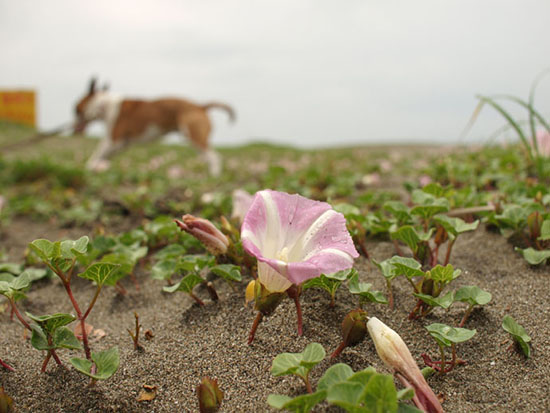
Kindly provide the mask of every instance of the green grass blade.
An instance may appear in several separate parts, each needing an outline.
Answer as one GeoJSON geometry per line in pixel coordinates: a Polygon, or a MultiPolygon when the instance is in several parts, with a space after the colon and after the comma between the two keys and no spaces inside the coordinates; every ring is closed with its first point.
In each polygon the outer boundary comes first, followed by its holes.
{"type": "MultiPolygon", "coordinates": [[[[535,151],[538,155],[538,144],[536,138],[535,119],[550,132],[550,126],[544,117],[529,103],[521,99],[511,95],[497,95],[492,97],[495,99],[504,99],[512,101],[522,106],[528,110],[529,114],[529,122],[533,144],[533,148],[535,148],[535,151]]],[[[519,122],[517,122],[519,126],[519,122]]]]}
{"type": "Polygon", "coordinates": [[[533,158],[532,149],[521,127],[505,109],[491,98],[486,96],[478,95],[478,99],[490,105],[506,119],[517,133],[520,139],[528,152],[530,160],[534,159],[533,158]]]}
{"type": "Polygon", "coordinates": [[[474,111],[471,116],[467,124],[459,136],[458,141],[461,142],[465,137],[472,127],[476,121],[485,103],[484,101],[480,100],[474,111]]]}

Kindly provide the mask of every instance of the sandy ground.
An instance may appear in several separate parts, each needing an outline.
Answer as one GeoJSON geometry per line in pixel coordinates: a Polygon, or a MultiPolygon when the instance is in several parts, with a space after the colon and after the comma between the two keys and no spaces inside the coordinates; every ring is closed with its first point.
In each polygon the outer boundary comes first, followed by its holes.
{"type": "MultiPolygon", "coordinates": [[[[182,293],[166,294],[162,292],[162,283],[149,279],[147,268],[141,268],[137,274],[142,287],[137,291],[125,280],[129,294],[123,298],[110,288],[104,289],[89,319],[92,326],[105,330],[106,336],[92,342],[92,350],[99,351],[115,345],[120,349],[121,367],[111,379],[89,388],[87,379],[71,368],[49,366],[45,374],[39,373],[43,354],[31,347],[19,323],[10,321],[8,310],[0,314],[0,356],[15,368],[15,373],[0,369],[0,384],[15,401],[17,412],[198,412],[195,388],[203,376],[216,377],[225,396],[221,412],[271,412],[265,400],[270,393],[297,395],[306,390],[296,377],[271,377],[270,370],[272,360],[278,353],[302,351],[309,342],[320,342],[330,354],[340,343],[340,322],[347,312],[357,306],[357,301],[342,287],[337,294],[337,306],[331,310],[327,294],[319,290],[307,290],[302,297],[304,320],[304,335],[297,338],[295,313],[292,301],[286,299],[273,315],[260,325],[253,346],[246,345],[248,331],[255,315],[252,309],[244,306],[245,280],[235,293],[221,281],[215,281],[222,300],[216,303],[209,300],[206,292],[198,288],[196,293],[204,299],[206,307],[199,307],[182,293]],[[138,312],[143,330],[150,329],[155,338],[142,341],[145,351],[136,353],[126,329],[134,326],[134,312],[138,312]],[[143,385],[158,386],[156,399],[146,402],[136,401],[143,385]]],[[[493,300],[482,309],[474,311],[466,327],[478,330],[473,339],[458,346],[458,354],[468,362],[443,377],[433,376],[428,380],[435,392],[444,396],[443,408],[449,412],[550,412],[550,304],[548,291],[550,276],[548,268],[531,268],[502,236],[480,227],[477,231],[460,236],[450,261],[464,272],[450,288],[474,284],[492,293],[493,300]],[[505,314],[513,316],[532,337],[532,358],[527,360],[519,352],[507,350],[511,343],[509,335],[500,327],[505,314]]],[[[410,322],[406,316],[415,304],[406,280],[395,280],[394,285],[396,307],[393,312],[383,305],[367,305],[369,315],[376,316],[398,332],[406,342],[420,366],[424,366],[420,356],[424,351],[436,358],[439,349],[423,327],[435,321],[457,326],[466,305],[454,305],[449,312],[436,311],[426,319],[410,322]]],[[[70,304],[58,280],[37,282],[19,308],[36,314],[71,311],[70,304]]],[[[312,371],[313,384],[332,363],[345,362],[357,370],[372,366],[383,372],[389,372],[377,357],[372,341],[368,338],[360,344],[347,349],[335,360],[325,360],[312,371]]],[[[39,237],[55,238],[63,235],[60,230],[42,225],[21,227],[21,222],[14,222],[2,231],[2,242],[14,254],[22,254],[25,244],[39,237]]],[[[355,263],[362,281],[372,282],[376,289],[384,290],[384,279],[374,266],[361,256],[355,263]]],[[[384,241],[370,241],[368,247],[371,257],[381,261],[394,255],[393,245],[384,241]]],[[[93,294],[93,287],[78,279],[75,285],[77,300],[86,304],[93,294]]],[[[72,229],[64,235],[74,237],[87,234],[84,230],[72,229]]],[[[77,353],[59,351],[64,364],[77,353]]],[[[337,408],[321,405],[314,411],[337,412],[337,408]]]]}

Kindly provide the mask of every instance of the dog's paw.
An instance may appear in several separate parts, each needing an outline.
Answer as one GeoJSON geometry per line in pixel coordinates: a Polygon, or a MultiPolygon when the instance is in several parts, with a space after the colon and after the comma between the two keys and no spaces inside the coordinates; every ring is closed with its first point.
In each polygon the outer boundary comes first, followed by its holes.
{"type": "Polygon", "coordinates": [[[89,168],[91,171],[98,172],[102,172],[108,170],[110,167],[110,161],[106,160],[100,160],[89,166],[89,168]]]}

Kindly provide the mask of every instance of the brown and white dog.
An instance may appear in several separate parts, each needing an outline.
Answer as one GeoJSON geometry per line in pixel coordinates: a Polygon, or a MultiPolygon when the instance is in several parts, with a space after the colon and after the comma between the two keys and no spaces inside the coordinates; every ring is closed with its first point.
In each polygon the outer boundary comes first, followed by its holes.
{"type": "Polygon", "coordinates": [[[149,101],[123,98],[104,89],[96,90],[96,80],[92,79],[88,92],[76,105],[76,119],[74,133],[82,133],[89,122],[97,120],[105,122],[107,133],[87,162],[86,167],[93,170],[105,169],[109,164],[108,159],[114,154],[132,143],[150,141],[161,137],[170,132],[176,131],[189,139],[195,147],[199,149],[208,164],[210,174],[217,176],[221,173],[221,159],[219,154],[209,147],[209,137],[211,130],[211,124],[207,111],[211,108],[220,108],[227,112],[232,122],[236,118],[233,109],[226,104],[214,102],[203,105],[199,105],[182,99],[168,98],[149,101]]]}

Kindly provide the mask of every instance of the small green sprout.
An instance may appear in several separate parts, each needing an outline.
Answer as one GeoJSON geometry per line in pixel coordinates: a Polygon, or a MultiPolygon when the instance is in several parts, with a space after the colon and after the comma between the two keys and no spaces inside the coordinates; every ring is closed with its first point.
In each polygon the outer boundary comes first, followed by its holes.
{"type": "Polygon", "coordinates": [[[477,305],[482,306],[490,302],[492,295],[488,292],[483,290],[476,286],[463,286],[455,293],[454,297],[454,301],[458,301],[467,303],[468,307],[462,319],[459,324],[459,327],[463,327],[467,320],[473,309],[477,305]]]}
{"type": "Polygon", "coordinates": [[[443,374],[452,371],[456,365],[465,363],[464,360],[457,358],[456,349],[456,344],[469,340],[476,334],[476,330],[470,330],[462,328],[454,328],[444,324],[438,323],[434,323],[426,327],[426,328],[438,345],[440,350],[441,361],[432,361],[430,357],[426,354],[422,354],[422,356],[426,365],[433,368],[439,372],[439,374],[443,374]],[[452,357],[450,362],[446,361],[445,347],[451,347],[452,357]]]}
{"type": "Polygon", "coordinates": [[[423,263],[430,255],[430,250],[429,241],[434,232],[434,227],[424,232],[419,232],[411,225],[405,225],[390,233],[392,240],[401,241],[407,245],[413,253],[414,259],[421,263],[423,263]]]}
{"type": "Polygon", "coordinates": [[[139,343],[139,336],[141,328],[141,326],[139,322],[139,317],[137,313],[138,312],[134,312],[135,324],[134,331],[127,329],[128,332],[132,340],[135,352],[136,351],[144,351],[144,350],[143,346],[139,343]]]}
{"type": "Polygon", "coordinates": [[[349,279],[357,274],[356,270],[352,268],[340,271],[330,274],[322,274],[318,277],[313,278],[306,281],[303,285],[303,290],[311,288],[319,288],[324,290],[330,294],[331,299],[330,303],[330,307],[335,307],[335,298],[336,292],[341,285],[345,280],[349,279]]]}
{"type": "Polygon", "coordinates": [[[173,285],[163,287],[163,291],[170,293],[181,291],[187,294],[197,302],[200,306],[204,306],[204,302],[197,296],[193,292],[194,287],[207,281],[201,276],[202,271],[207,267],[211,267],[214,263],[215,259],[211,256],[199,255],[186,255],[177,261],[175,266],[176,272],[182,272],[186,273],[180,281],[173,285]]]}
{"type": "Polygon", "coordinates": [[[313,393],[309,377],[310,370],[324,359],[326,354],[324,349],[319,343],[311,343],[300,353],[282,353],[275,357],[272,364],[271,373],[276,377],[286,375],[295,375],[301,378],[306,386],[308,393],[313,393]]]}
{"type": "MultiPolygon", "coordinates": [[[[69,240],[52,242],[45,239],[39,239],[30,243],[29,247],[44,263],[52,271],[59,277],[72,304],[82,332],[82,345],[87,359],[72,358],[71,362],[79,371],[92,376],[97,374],[100,379],[108,378],[112,375],[118,366],[118,350],[116,350],[116,367],[112,370],[114,364],[111,350],[101,353],[91,353],[88,340],[85,322],[96,302],[103,286],[108,283],[111,276],[119,266],[118,264],[99,262],[89,265],[90,260],[87,256],[89,240],[86,235],[75,241],[69,240]],[[92,281],[96,286],[96,290],[87,308],[83,311],[73,295],[71,284],[72,277],[76,266],[80,262],[86,262],[89,266],[85,270],[77,274],[80,277],[92,281]]],[[[33,333],[32,343],[34,347],[49,351],[41,369],[44,371],[51,356],[58,364],[62,364],[54,351],[59,348],[81,349],[73,333],[65,326],[76,318],[72,315],[63,313],[36,317],[28,313],[26,314],[36,323],[32,328],[14,307],[16,314],[23,325],[33,333]]]]}
{"type": "Polygon", "coordinates": [[[186,275],[177,283],[171,286],[167,286],[163,287],[163,291],[171,293],[178,291],[181,291],[187,294],[197,302],[201,306],[205,305],[203,301],[193,293],[193,288],[199,284],[206,282],[198,273],[193,272],[186,275]]]}
{"type": "Polygon", "coordinates": [[[444,288],[461,274],[461,270],[457,269],[455,270],[451,264],[448,264],[444,267],[438,264],[430,270],[426,271],[424,276],[415,286],[416,291],[414,294],[419,300],[417,305],[409,315],[409,319],[412,319],[425,316],[431,312],[436,305],[447,309],[453,302],[453,295],[451,292],[441,297],[440,296],[444,288]]]}
{"type": "MultiPolygon", "coordinates": [[[[459,235],[465,232],[476,230],[479,224],[478,220],[471,223],[467,223],[459,217],[451,217],[444,215],[438,215],[434,217],[435,223],[441,227],[445,232],[446,237],[448,240],[447,249],[443,265],[447,265],[449,263],[452,249],[459,235]]],[[[440,243],[436,242],[436,249],[434,253],[437,258],[440,243]]]]}
{"type": "Polygon", "coordinates": [[[524,328],[519,324],[510,316],[506,315],[503,319],[502,324],[502,328],[507,332],[511,334],[514,340],[517,344],[525,356],[529,359],[531,352],[529,344],[531,340],[530,336],[526,332],[524,328]]]}

